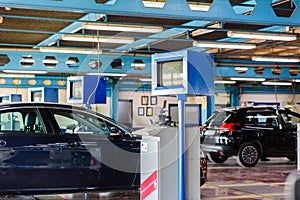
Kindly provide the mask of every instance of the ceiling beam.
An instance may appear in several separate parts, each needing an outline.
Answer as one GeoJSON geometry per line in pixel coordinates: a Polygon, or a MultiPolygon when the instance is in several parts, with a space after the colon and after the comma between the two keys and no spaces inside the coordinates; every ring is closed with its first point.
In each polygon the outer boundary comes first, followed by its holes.
{"type": "Polygon", "coordinates": [[[141,0],[122,0],[110,1],[105,4],[96,3],[95,0],[85,0],[84,5],[81,0],[34,0],[27,1],[21,0],[0,0],[0,6],[10,7],[25,8],[45,10],[68,11],[74,12],[91,13],[114,14],[118,15],[131,16],[158,17],[162,18],[177,19],[199,20],[210,21],[242,22],[246,24],[277,25],[300,26],[300,18],[298,17],[300,12],[300,4],[299,0],[294,0],[295,8],[293,14],[289,17],[277,17],[272,7],[272,0],[256,0],[256,4],[251,14],[250,15],[236,14],[233,9],[233,7],[229,2],[229,0],[214,0],[208,11],[192,11],[185,0],[167,0],[163,8],[145,8],[141,0]]]}

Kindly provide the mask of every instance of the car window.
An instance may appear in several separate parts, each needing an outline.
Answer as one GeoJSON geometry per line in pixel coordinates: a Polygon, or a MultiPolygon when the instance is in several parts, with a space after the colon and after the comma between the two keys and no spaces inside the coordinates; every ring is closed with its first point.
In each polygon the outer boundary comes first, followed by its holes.
{"type": "Polygon", "coordinates": [[[101,135],[105,136],[110,134],[109,128],[107,124],[104,120],[100,118],[93,115],[90,115],[86,113],[70,110],[64,110],[52,109],[51,111],[59,126],[61,133],[72,134],[80,133],[83,134],[92,134],[101,135]]]}
{"type": "Polygon", "coordinates": [[[259,113],[252,112],[245,114],[245,125],[256,125],[264,127],[272,127],[274,128],[279,126],[277,117],[275,113],[263,112],[259,113]]]}
{"type": "Polygon", "coordinates": [[[228,120],[233,113],[231,112],[218,112],[214,114],[216,115],[212,117],[214,118],[212,119],[211,120],[209,125],[211,126],[212,125],[219,125],[223,123],[228,120]]]}
{"type": "Polygon", "coordinates": [[[37,110],[33,109],[24,109],[20,111],[4,111],[0,112],[0,131],[12,131],[17,132],[36,133],[45,133],[45,129],[42,123],[41,117],[40,116],[37,110]]]}

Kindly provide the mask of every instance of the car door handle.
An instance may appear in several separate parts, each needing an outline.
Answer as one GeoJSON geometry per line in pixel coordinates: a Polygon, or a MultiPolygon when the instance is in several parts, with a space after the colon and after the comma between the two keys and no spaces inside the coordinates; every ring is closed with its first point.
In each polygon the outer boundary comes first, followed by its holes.
{"type": "Polygon", "coordinates": [[[0,147],[2,147],[6,146],[7,142],[4,140],[0,140],[0,147]]]}
{"type": "Polygon", "coordinates": [[[81,145],[81,143],[77,141],[71,141],[67,143],[67,146],[72,147],[77,147],[81,145]]]}

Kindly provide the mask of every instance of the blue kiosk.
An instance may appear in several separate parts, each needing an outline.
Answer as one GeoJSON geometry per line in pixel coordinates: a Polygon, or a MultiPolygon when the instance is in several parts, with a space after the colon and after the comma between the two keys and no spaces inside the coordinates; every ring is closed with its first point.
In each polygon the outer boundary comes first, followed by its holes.
{"type": "MultiPolygon", "coordinates": [[[[187,96],[201,95],[204,96],[210,96],[214,95],[214,64],[210,54],[186,50],[164,53],[152,55],[152,95],[171,95],[177,96],[178,102],[178,135],[177,142],[178,140],[177,167],[178,177],[177,181],[178,185],[177,190],[177,195],[172,191],[167,191],[168,189],[166,185],[175,184],[173,183],[168,183],[168,180],[164,181],[161,187],[165,187],[161,189],[167,195],[161,195],[161,199],[175,199],[182,200],[196,197],[200,198],[200,179],[198,184],[184,180],[186,176],[195,176],[200,170],[200,159],[199,162],[199,168],[195,171],[191,170],[185,170],[185,166],[190,166],[185,164],[185,160],[194,160],[185,158],[185,141],[190,139],[190,134],[185,135],[185,103],[187,96]],[[188,194],[184,191],[189,191],[189,194],[188,194]],[[193,174],[188,174],[192,171],[193,174]]],[[[164,172],[161,177],[168,179],[166,174],[170,174],[174,175],[174,170],[171,172],[164,172]]],[[[200,138],[195,144],[196,149],[198,149],[200,154],[200,138]]],[[[162,139],[160,143],[164,143],[162,139]]]]}

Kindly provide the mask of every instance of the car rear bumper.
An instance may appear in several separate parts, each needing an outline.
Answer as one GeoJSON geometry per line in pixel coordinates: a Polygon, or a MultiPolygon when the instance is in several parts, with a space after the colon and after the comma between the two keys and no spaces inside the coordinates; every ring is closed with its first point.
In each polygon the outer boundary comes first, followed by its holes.
{"type": "Polygon", "coordinates": [[[212,153],[210,152],[221,154],[227,156],[231,156],[235,155],[235,151],[236,152],[231,146],[227,146],[214,144],[215,145],[209,144],[200,144],[200,147],[202,151],[206,154],[207,153],[212,153]]]}

